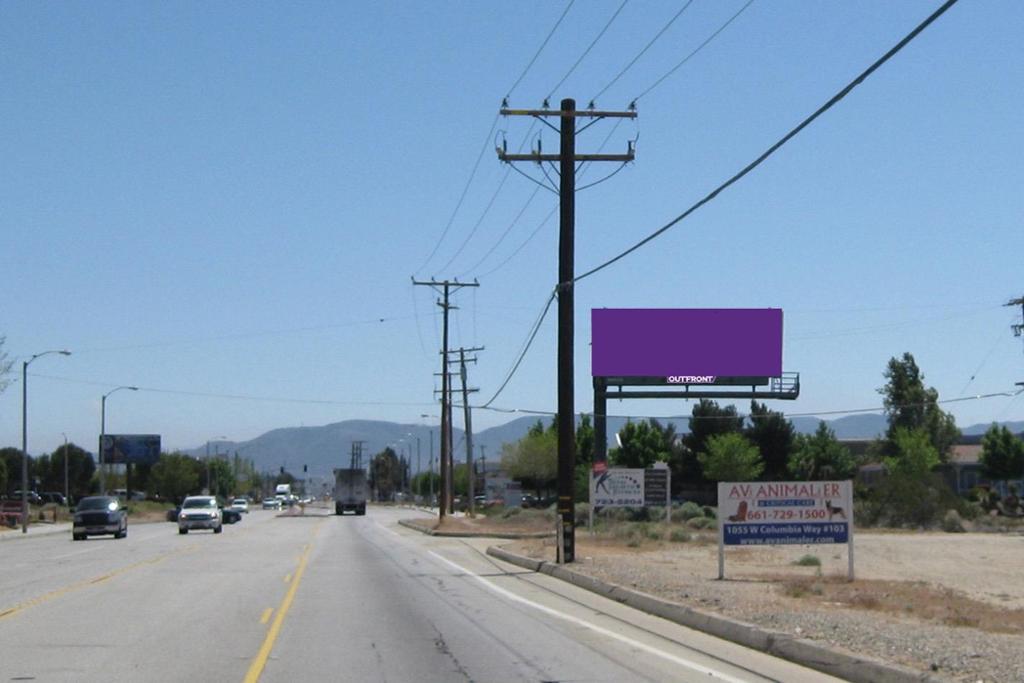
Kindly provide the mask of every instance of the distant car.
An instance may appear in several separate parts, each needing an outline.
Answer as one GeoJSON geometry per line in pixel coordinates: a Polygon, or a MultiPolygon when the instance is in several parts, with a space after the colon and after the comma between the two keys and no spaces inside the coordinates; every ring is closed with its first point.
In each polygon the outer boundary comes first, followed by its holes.
{"type": "Polygon", "coordinates": [[[222,532],[223,518],[222,510],[218,507],[216,498],[212,496],[189,496],[184,499],[178,518],[178,526],[179,534],[187,534],[190,529],[211,529],[218,534],[222,532]]]}
{"type": "Polygon", "coordinates": [[[58,505],[63,506],[67,504],[64,495],[58,492],[41,492],[40,497],[44,503],[54,503],[58,505]]]}
{"type": "MultiPolygon", "coordinates": [[[[28,491],[27,496],[27,502],[31,505],[42,505],[44,502],[43,498],[35,491],[28,491]]],[[[22,490],[15,490],[11,498],[15,500],[22,500],[22,490]]]]}
{"type": "Polygon", "coordinates": [[[281,503],[279,499],[275,497],[269,497],[263,499],[262,504],[262,509],[280,509],[281,503]]]}
{"type": "Polygon", "coordinates": [[[166,513],[166,520],[170,522],[177,522],[179,514],[181,509],[180,505],[170,509],[166,513]]]}
{"type": "Polygon", "coordinates": [[[234,498],[230,506],[230,509],[236,510],[242,513],[249,513],[249,503],[247,499],[243,498],[234,498]]]}
{"type": "Polygon", "coordinates": [[[74,541],[85,540],[86,536],[112,534],[116,540],[127,536],[127,510],[115,496],[91,496],[80,499],[75,509],[73,519],[72,535],[74,541]]]}
{"type": "Polygon", "coordinates": [[[233,524],[241,521],[242,517],[242,512],[232,507],[228,507],[226,508],[221,508],[222,520],[224,524],[233,524]]]}

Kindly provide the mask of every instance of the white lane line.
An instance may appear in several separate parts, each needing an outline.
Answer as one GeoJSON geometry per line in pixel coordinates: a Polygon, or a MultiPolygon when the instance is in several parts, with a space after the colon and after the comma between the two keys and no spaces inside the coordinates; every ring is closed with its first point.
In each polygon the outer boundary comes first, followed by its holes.
{"type": "Polygon", "coordinates": [[[390,529],[379,522],[374,522],[379,528],[397,538],[402,538],[402,536],[396,532],[390,529]]]}
{"type": "Polygon", "coordinates": [[[431,555],[460,572],[478,581],[488,589],[511,600],[531,607],[544,613],[593,631],[597,633],[617,640],[629,646],[655,655],[696,672],[732,683],[748,683],[746,679],[737,678],[664,651],[631,638],[596,625],[574,616],[540,604],[515,594],[478,575],[433,551],[427,551],[431,555]]]}

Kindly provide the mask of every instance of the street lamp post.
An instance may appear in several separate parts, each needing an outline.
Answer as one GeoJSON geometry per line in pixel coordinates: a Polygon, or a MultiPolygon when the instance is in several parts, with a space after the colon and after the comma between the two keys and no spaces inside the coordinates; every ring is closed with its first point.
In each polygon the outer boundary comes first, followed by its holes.
{"type": "MultiPolygon", "coordinates": [[[[429,472],[430,502],[431,506],[433,504],[434,496],[433,467],[434,463],[433,436],[433,429],[429,429],[429,472]]],[[[420,418],[437,418],[437,415],[421,414],[420,418]]]]}
{"type": "Polygon", "coordinates": [[[68,475],[69,471],[68,462],[68,442],[66,433],[61,432],[64,439],[64,465],[65,493],[64,491],[65,499],[65,503],[69,504],[69,479],[68,475]]]}
{"type": "Polygon", "coordinates": [[[99,448],[99,462],[100,474],[99,478],[100,484],[100,495],[105,495],[106,491],[105,470],[104,452],[105,444],[105,402],[108,396],[120,390],[125,389],[133,391],[137,391],[139,387],[122,385],[115,388],[101,396],[101,430],[99,448]]]}
{"type": "Polygon", "coordinates": [[[66,356],[72,353],[67,350],[49,350],[32,356],[27,360],[23,362],[23,376],[22,380],[23,396],[22,433],[22,464],[21,481],[22,503],[21,510],[22,534],[27,533],[28,518],[29,514],[28,505],[28,465],[27,442],[27,369],[30,363],[38,358],[49,354],[58,353],[66,356]]]}

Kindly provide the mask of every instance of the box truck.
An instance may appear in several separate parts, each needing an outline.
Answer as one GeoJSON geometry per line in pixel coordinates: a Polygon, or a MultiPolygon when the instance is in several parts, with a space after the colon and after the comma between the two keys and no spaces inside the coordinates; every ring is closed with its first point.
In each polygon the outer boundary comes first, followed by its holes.
{"type": "Polygon", "coordinates": [[[338,516],[347,511],[351,511],[358,515],[365,515],[367,495],[368,491],[366,473],[364,469],[334,469],[335,485],[334,489],[335,511],[338,516]]]}

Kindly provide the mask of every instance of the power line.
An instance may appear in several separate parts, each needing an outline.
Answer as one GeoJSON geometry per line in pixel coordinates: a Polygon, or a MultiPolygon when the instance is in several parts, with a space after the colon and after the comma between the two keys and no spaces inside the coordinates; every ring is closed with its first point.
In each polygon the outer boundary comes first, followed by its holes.
{"type": "Polygon", "coordinates": [[[512,93],[529,71],[567,14],[574,3],[574,0],[570,0],[560,16],[523,71],[506,93],[506,99],[510,98],[512,93]]]}
{"type": "Polygon", "coordinates": [[[517,371],[521,363],[532,344],[550,308],[551,304],[556,298],[557,289],[553,289],[540,315],[534,325],[526,341],[522,350],[517,359],[509,371],[505,379],[492,397],[481,407],[486,408],[499,396],[517,371]]]}
{"type": "Polygon", "coordinates": [[[671,26],[692,4],[693,0],[688,0],[684,5],[658,32],[647,44],[615,77],[590,99],[590,106],[593,106],[595,101],[624,75],[661,37],[671,26]]]}
{"type": "Polygon", "coordinates": [[[452,264],[462,252],[476,233],[493,206],[505,183],[510,173],[507,169],[490,199],[483,211],[460,246],[444,265],[440,269],[441,273],[447,271],[452,264]]]}
{"type": "Polygon", "coordinates": [[[427,266],[442,244],[456,216],[464,201],[470,186],[478,169],[484,154],[490,144],[500,116],[500,113],[493,121],[469,176],[460,196],[436,244],[422,264],[413,272],[417,273],[427,266]]]}
{"type": "Polygon", "coordinates": [[[75,349],[76,356],[87,353],[95,353],[162,348],[212,342],[237,340],[306,332],[316,332],[365,325],[379,324],[413,319],[416,316],[394,316],[360,320],[334,324],[288,328],[273,330],[256,331],[189,339],[95,348],[75,349]]]}
{"type": "Polygon", "coordinates": [[[556,85],[551,90],[545,98],[544,103],[545,108],[548,102],[558,88],[563,84],[579,65],[606,32],[617,17],[625,7],[629,0],[624,0],[621,4],[598,34],[568,71],[556,85]]]}
{"type": "Polygon", "coordinates": [[[744,5],[705,40],[653,84],[637,96],[632,99],[634,103],[657,87],[708,45],[752,4],[755,0],[749,0],[744,5]]]}
{"type": "MultiPolygon", "coordinates": [[[[703,416],[681,415],[658,416],[642,415],[605,415],[609,418],[628,419],[685,420],[691,421],[700,420],[752,418],[752,414],[738,412],[734,415],[717,415],[703,416]]],[[[825,415],[842,415],[886,412],[884,405],[875,407],[795,412],[781,412],[786,418],[805,417],[819,417],[825,415]]],[[[1011,405],[1024,396],[1024,388],[1016,391],[993,392],[971,396],[940,400],[934,402],[939,405],[1003,397],[1012,397],[1011,405]]],[[[554,416],[558,412],[550,410],[539,410],[523,408],[510,408],[494,407],[487,404],[480,406],[474,406],[472,408],[502,413],[517,413],[554,416]]],[[[894,406],[898,409],[930,405],[923,403],[913,403],[894,406]]],[[[592,412],[580,412],[576,415],[592,415],[592,412]]]]}
{"type": "MultiPolygon", "coordinates": [[[[433,402],[396,402],[374,401],[346,401],[326,399],[312,399],[234,394],[166,389],[153,387],[138,386],[138,391],[144,392],[175,395],[236,400],[307,404],[350,406],[389,406],[412,407],[434,407],[433,402]]],[[[114,383],[85,380],[74,378],[41,374],[29,373],[33,377],[83,385],[105,387],[118,386],[114,383]]]]}
{"type": "MultiPolygon", "coordinates": [[[[465,199],[486,150],[491,141],[501,114],[497,114],[493,121],[469,176],[457,202],[439,238],[427,257],[419,267],[414,270],[414,274],[420,272],[428,265],[443,243],[465,199]]],[[[559,26],[573,4],[574,0],[570,1],[526,67],[507,92],[506,99],[510,97],[512,93],[529,71],[559,26]]]]}
{"type": "Polygon", "coordinates": [[[511,231],[519,221],[536,196],[541,187],[535,187],[533,191],[518,212],[492,247],[470,268],[459,277],[463,277],[479,268],[504,241],[511,231]]]}
{"type": "Polygon", "coordinates": [[[525,248],[528,244],[552,218],[559,207],[558,203],[555,203],[551,210],[524,241],[506,258],[492,269],[479,276],[486,277],[501,269],[506,265],[525,248]]]}
{"type": "Polygon", "coordinates": [[[614,257],[580,275],[573,278],[571,282],[576,283],[610,266],[653,240],[717,197],[720,193],[741,179],[758,166],[820,116],[831,108],[887,61],[896,54],[935,20],[955,4],[959,0],[948,0],[893,47],[818,109],[748,165],[684,212],[645,238],[614,257]]]}
{"type": "MultiPolygon", "coordinates": [[[[453,255],[444,266],[439,269],[443,272],[447,271],[452,264],[459,256],[475,235],[489,213],[502,190],[509,174],[508,170],[506,170],[492,196],[477,220],[466,237],[453,255]]],[[[526,146],[537,122],[534,122],[527,131],[519,147],[520,151],[526,146]]]]}

